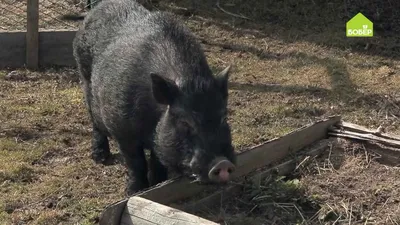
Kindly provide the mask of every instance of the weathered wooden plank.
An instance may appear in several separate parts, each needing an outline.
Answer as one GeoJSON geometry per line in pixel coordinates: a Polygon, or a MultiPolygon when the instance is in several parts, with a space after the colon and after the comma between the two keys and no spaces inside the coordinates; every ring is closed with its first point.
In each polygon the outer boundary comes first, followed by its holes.
{"type": "Polygon", "coordinates": [[[351,131],[360,133],[371,134],[381,137],[394,140],[400,141],[400,136],[391,134],[384,133],[377,130],[372,130],[362,126],[348,122],[343,121],[339,126],[339,127],[348,131],[351,131]]]}
{"type": "Polygon", "coordinates": [[[380,156],[377,159],[380,163],[397,166],[400,164],[400,140],[399,136],[394,135],[371,130],[362,126],[346,122],[343,122],[337,126],[339,128],[333,128],[329,130],[329,135],[337,137],[346,138],[362,141],[365,146],[369,146],[365,149],[380,156]]]}
{"type": "Polygon", "coordinates": [[[347,137],[360,140],[368,141],[377,142],[393,146],[400,148],[400,141],[398,140],[391,139],[374,135],[369,133],[360,133],[351,131],[336,129],[332,129],[332,132],[329,132],[330,135],[335,136],[343,137],[347,137]]]}
{"type": "Polygon", "coordinates": [[[185,177],[179,177],[175,179],[171,179],[156,186],[137,195],[147,199],[158,202],[162,204],[168,204],[175,201],[189,197],[196,193],[198,193],[204,189],[206,185],[200,185],[196,183],[191,183],[191,180],[185,177]]]}
{"type": "Polygon", "coordinates": [[[14,68],[21,67],[25,66],[26,52],[26,32],[2,32],[0,35],[0,68],[5,68],[9,67],[14,68]]]}
{"type": "Polygon", "coordinates": [[[76,32],[74,31],[56,31],[58,32],[50,31],[44,31],[40,33],[39,50],[39,62],[40,66],[74,66],[76,65],[75,61],[73,57],[73,50],[72,45],[76,32]]]}
{"type": "MultiPolygon", "coordinates": [[[[278,166],[265,171],[254,174],[250,179],[254,185],[258,185],[262,182],[261,181],[274,172],[275,172],[279,175],[285,175],[291,173],[291,172],[296,170],[296,164],[299,162],[295,159],[293,159],[281,164],[278,166]]],[[[324,151],[329,148],[331,141],[330,139],[325,139],[320,141],[314,145],[307,148],[304,153],[303,155],[311,156],[315,156],[318,155],[324,151]]]]}
{"type": "MultiPolygon", "coordinates": [[[[73,55],[72,43],[76,33],[76,31],[61,30],[57,31],[43,31],[39,32],[39,39],[38,62],[40,66],[75,66],[76,64],[73,55]]],[[[15,68],[26,66],[27,54],[27,32],[2,32],[0,35],[0,68],[8,68],[6,67],[15,68]]]]}
{"type": "MultiPolygon", "coordinates": [[[[334,116],[327,119],[316,122],[303,127],[292,132],[287,135],[266,142],[238,155],[238,166],[233,178],[237,178],[247,174],[259,168],[266,166],[275,161],[281,160],[290,153],[301,149],[308,145],[327,137],[328,128],[340,122],[341,118],[340,116],[334,116]]],[[[199,193],[208,187],[205,185],[200,185],[196,183],[191,183],[188,178],[175,178],[162,183],[148,190],[135,194],[138,196],[163,204],[169,204],[192,196],[199,193]]],[[[109,222],[107,219],[110,213],[112,213],[111,206],[109,209],[104,211],[100,219],[100,224],[108,224],[113,225],[114,223],[109,222]]],[[[123,200],[127,203],[128,199],[123,200]]]]}
{"type": "Polygon", "coordinates": [[[37,0],[27,0],[27,22],[26,45],[26,63],[28,68],[33,69],[37,69],[39,65],[39,9],[39,1],[37,0]]]}
{"type": "Polygon", "coordinates": [[[238,160],[238,165],[236,169],[235,176],[241,176],[246,174],[271,163],[275,161],[280,160],[292,152],[299,150],[317,141],[328,137],[328,128],[340,122],[341,118],[340,116],[334,116],[327,119],[319,121],[294,131],[284,136],[272,140],[264,144],[255,147],[239,155],[238,160]]]}
{"type": "Polygon", "coordinates": [[[191,225],[189,224],[198,225],[216,225],[218,224],[213,222],[191,214],[175,209],[141,197],[135,196],[136,197],[131,197],[127,203],[127,206],[123,212],[120,224],[129,225],[170,225],[191,225]]]}
{"type": "Polygon", "coordinates": [[[121,217],[127,205],[128,199],[124,199],[122,200],[117,202],[111,205],[107,206],[104,210],[105,213],[106,211],[106,214],[102,213],[101,217],[100,218],[99,224],[104,225],[119,225],[121,220],[121,217]]]}

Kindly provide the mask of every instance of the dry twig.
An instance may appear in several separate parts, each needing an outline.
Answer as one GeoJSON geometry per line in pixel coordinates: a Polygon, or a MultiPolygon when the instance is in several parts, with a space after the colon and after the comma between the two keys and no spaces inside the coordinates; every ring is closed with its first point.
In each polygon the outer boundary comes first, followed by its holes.
{"type": "Polygon", "coordinates": [[[240,18],[248,20],[253,20],[245,16],[232,13],[227,11],[220,6],[220,2],[221,1],[217,0],[216,4],[217,8],[221,10],[223,12],[234,17],[240,18]]]}

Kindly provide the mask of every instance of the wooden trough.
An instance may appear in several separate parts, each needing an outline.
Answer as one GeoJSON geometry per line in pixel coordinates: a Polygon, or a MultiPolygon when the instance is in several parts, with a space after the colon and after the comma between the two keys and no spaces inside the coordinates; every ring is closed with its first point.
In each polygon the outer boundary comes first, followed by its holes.
{"type": "MultiPolygon", "coordinates": [[[[180,205],[173,208],[168,207],[179,201],[186,199],[199,194],[204,191],[215,189],[215,187],[193,183],[187,178],[183,177],[169,180],[154,187],[106,207],[100,218],[99,225],[139,224],[216,224],[200,218],[196,216],[185,213],[182,211],[189,211],[194,208],[205,207],[209,204],[213,204],[214,200],[220,200],[222,192],[224,198],[228,198],[232,194],[236,193],[241,190],[239,185],[230,185],[223,190],[218,191],[200,200],[195,203],[180,205]]],[[[263,144],[254,147],[242,153],[238,154],[238,163],[234,178],[239,181],[244,179],[247,175],[259,169],[281,160],[294,153],[316,142],[328,137],[328,131],[330,127],[340,122],[341,116],[334,116],[327,119],[316,122],[296,130],[284,136],[269,141],[263,144]]],[[[264,172],[251,176],[256,180],[262,176],[266,176],[268,172],[264,172]]]]}
{"type": "Polygon", "coordinates": [[[329,136],[349,138],[376,145],[383,144],[390,147],[374,148],[382,157],[385,162],[398,165],[400,156],[400,137],[381,133],[353,124],[341,121],[341,116],[334,116],[316,122],[296,130],[284,136],[269,141],[263,144],[254,147],[238,155],[238,165],[234,179],[236,184],[230,184],[222,190],[212,186],[206,186],[192,183],[186,178],[178,178],[169,180],[150,189],[137,194],[128,198],[107,206],[100,217],[99,225],[117,225],[166,224],[200,224],[209,225],[218,223],[190,214],[191,211],[209,207],[240,192],[242,187],[239,183],[245,180],[249,181],[256,185],[263,179],[273,173],[280,175],[290,174],[296,167],[300,165],[295,156],[300,153],[309,157],[317,155],[330,148],[329,136]],[[194,196],[201,197],[190,203],[179,203],[194,196]],[[273,163],[277,163],[293,155],[293,159],[271,167],[273,163]],[[200,193],[206,193],[205,197],[200,193]]]}

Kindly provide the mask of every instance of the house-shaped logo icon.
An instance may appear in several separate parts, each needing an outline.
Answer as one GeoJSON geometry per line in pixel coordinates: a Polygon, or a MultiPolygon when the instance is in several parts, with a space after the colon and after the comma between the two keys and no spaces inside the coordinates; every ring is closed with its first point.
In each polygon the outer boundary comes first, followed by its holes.
{"type": "Polygon", "coordinates": [[[346,23],[346,36],[349,37],[373,37],[373,23],[366,17],[361,13],[359,13],[356,15],[346,23]]]}

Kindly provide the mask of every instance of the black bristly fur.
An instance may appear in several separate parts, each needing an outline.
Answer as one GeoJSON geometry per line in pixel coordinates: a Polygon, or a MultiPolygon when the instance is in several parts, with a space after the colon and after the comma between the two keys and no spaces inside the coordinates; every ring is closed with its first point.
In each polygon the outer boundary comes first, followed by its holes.
{"type": "Polygon", "coordinates": [[[168,169],[185,174],[195,174],[203,180],[207,180],[207,175],[215,157],[223,156],[235,163],[235,156],[231,141],[230,128],[226,120],[228,92],[227,82],[229,70],[225,70],[215,77],[212,73],[200,45],[192,34],[170,14],[162,12],[150,12],[132,0],[104,0],[91,10],[85,19],[74,40],[74,53],[80,73],[86,103],[93,126],[92,145],[92,157],[97,162],[103,162],[110,156],[108,137],[114,138],[118,144],[118,148],[124,157],[128,170],[127,194],[130,195],[142,189],[166,180],[168,169]],[[151,150],[150,165],[150,183],[147,175],[148,169],[144,152],[145,147],[151,150]]]}

